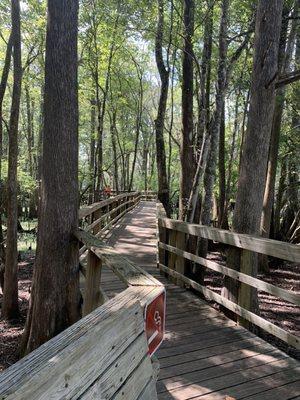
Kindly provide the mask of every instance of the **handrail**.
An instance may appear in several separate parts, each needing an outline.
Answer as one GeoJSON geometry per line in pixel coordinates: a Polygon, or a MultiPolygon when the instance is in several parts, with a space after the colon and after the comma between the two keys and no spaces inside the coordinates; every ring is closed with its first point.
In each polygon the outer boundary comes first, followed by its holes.
{"type": "Polygon", "coordinates": [[[202,225],[187,223],[182,221],[165,218],[160,218],[159,221],[162,227],[184,233],[234,246],[241,249],[248,250],[259,253],[279,258],[293,262],[300,262],[300,246],[298,245],[288,243],[275,240],[252,235],[238,233],[202,225]]]}
{"type": "Polygon", "coordinates": [[[186,236],[190,235],[211,240],[239,248],[243,257],[248,257],[250,251],[275,257],[294,262],[300,262],[300,246],[260,237],[237,233],[211,227],[189,223],[182,221],[170,219],[166,217],[161,204],[157,206],[158,230],[158,249],[159,257],[158,264],[161,271],[166,273],[175,278],[179,284],[185,284],[202,293],[207,299],[215,301],[244,319],[254,324],[298,349],[300,349],[300,338],[290,333],[250,311],[243,307],[242,302],[237,304],[192,280],[185,275],[185,271],[184,260],[188,260],[220,273],[246,285],[252,287],[288,301],[299,306],[300,304],[300,295],[285,289],[283,289],[252,276],[196,255],[186,250],[186,236]],[[170,256],[166,257],[169,252],[170,256]]]}
{"type": "Polygon", "coordinates": [[[108,206],[125,198],[134,198],[138,196],[139,196],[139,192],[133,192],[131,193],[125,193],[103,200],[99,202],[93,203],[92,205],[88,206],[84,206],[80,208],[79,213],[79,219],[85,218],[86,217],[94,213],[99,210],[108,206]]]}

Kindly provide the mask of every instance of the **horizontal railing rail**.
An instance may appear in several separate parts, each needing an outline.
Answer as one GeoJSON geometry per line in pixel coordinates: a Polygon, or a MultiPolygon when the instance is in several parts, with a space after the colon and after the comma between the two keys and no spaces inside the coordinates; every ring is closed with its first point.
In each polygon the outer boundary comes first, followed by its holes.
{"type": "MultiPolygon", "coordinates": [[[[145,201],[156,201],[157,199],[157,191],[140,191],[141,199],[145,201]]],[[[124,193],[128,193],[128,192],[124,191],[120,191],[112,190],[111,193],[113,195],[118,195],[124,193]]]]}
{"type": "MultiPolygon", "coordinates": [[[[91,205],[82,207],[79,211],[79,218],[81,221],[81,225],[85,231],[94,233],[92,234],[98,237],[104,238],[124,215],[135,208],[140,201],[142,197],[139,192],[134,192],[130,193],[124,193],[96,203],[91,205]]],[[[84,245],[80,250],[80,256],[86,251],[86,247],[84,245]]]]}
{"type": "Polygon", "coordinates": [[[278,297],[298,306],[300,305],[300,294],[284,289],[242,272],[230,268],[187,251],[187,239],[189,235],[211,240],[229,245],[238,248],[241,252],[241,257],[248,257],[249,252],[253,252],[275,257],[293,262],[300,262],[300,246],[260,237],[237,233],[215,228],[170,219],[166,217],[161,204],[158,204],[157,212],[158,218],[158,262],[160,270],[168,274],[176,279],[178,283],[184,284],[199,292],[208,299],[216,302],[242,318],[250,322],[298,349],[300,348],[300,338],[292,333],[288,332],[245,308],[241,304],[237,304],[221,295],[189,278],[185,274],[185,260],[189,260],[200,266],[205,267],[219,273],[245,285],[252,287],[278,297]],[[169,253],[169,257],[165,256],[169,253]]]}

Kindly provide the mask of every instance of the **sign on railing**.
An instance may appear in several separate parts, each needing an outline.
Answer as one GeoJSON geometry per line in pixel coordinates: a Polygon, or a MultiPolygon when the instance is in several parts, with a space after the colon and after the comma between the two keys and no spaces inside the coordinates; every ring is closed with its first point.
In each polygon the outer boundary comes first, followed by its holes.
{"type": "Polygon", "coordinates": [[[166,304],[166,292],[163,287],[160,294],[158,294],[156,298],[146,305],[144,313],[145,313],[145,329],[147,337],[149,351],[149,355],[152,356],[157,350],[163,341],[165,332],[165,326],[166,304]]]}

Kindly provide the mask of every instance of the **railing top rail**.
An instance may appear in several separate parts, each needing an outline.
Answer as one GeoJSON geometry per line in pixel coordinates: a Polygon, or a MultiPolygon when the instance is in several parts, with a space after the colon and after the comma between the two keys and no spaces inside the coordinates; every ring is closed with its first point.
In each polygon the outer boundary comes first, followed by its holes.
{"type": "Polygon", "coordinates": [[[139,195],[139,192],[126,192],[110,198],[92,204],[88,206],[84,206],[80,208],[79,213],[79,219],[85,218],[86,217],[98,210],[126,197],[133,197],[139,195]]]}
{"type": "Polygon", "coordinates": [[[74,232],[74,236],[88,249],[90,250],[110,268],[123,282],[129,286],[156,286],[163,287],[162,283],[138,266],[132,263],[126,258],[122,256],[113,248],[106,245],[99,239],[87,232],[79,229],[74,232]]]}
{"type": "Polygon", "coordinates": [[[182,221],[167,218],[163,218],[158,214],[158,221],[161,226],[165,228],[212,240],[247,250],[271,256],[293,262],[300,262],[300,246],[298,245],[288,243],[275,240],[247,234],[243,234],[207,226],[189,223],[182,221]]]}

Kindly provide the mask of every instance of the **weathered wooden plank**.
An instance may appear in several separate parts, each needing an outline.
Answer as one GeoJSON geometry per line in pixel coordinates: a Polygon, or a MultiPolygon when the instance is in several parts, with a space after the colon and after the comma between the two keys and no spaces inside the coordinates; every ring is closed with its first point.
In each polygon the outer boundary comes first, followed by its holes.
{"type": "Polygon", "coordinates": [[[206,298],[217,302],[233,312],[238,315],[263,329],[269,333],[277,337],[298,349],[300,349],[300,338],[288,332],[255,314],[245,309],[234,303],[222,296],[203,286],[188,278],[170,269],[163,265],[160,265],[160,268],[171,275],[176,277],[182,279],[182,281],[190,285],[194,289],[204,294],[206,298]]]}
{"type": "Polygon", "coordinates": [[[275,387],[261,393],[253,395],[246,397],[247,400],[289,400],[287,399],[299,400],[300,398],[300,381],[296,381],[298,382],[293,382],[280,387],[275,387]]]}
{"type": "Polygon", "coordinates": [[[294,262],[300,262],[300,246],[257,236],[253,236],[245,234],[241,234],[229,231],[196,224],[192,224],[181,221],[164,218],[159,220],[159,222],[163,227],[181,232],[216,241],[244,249],[263,254],[294,262]]]}
{"type": "Polygon", "coordinates": [[[99,376],[112,363],[144,332],[144,323],[142,309],[146,303],[152,299],[157,288],[153,287],[130,288],[94,311],[78,322],[12,366],[0,375],[0,398],[10,400],[45,399],[77,398],[84,393],[99,376]]]}
{"type": "Polygon", "coordinates": [[[226,380],[226,376],[238,372],[250,370],[251,368],[260,366],[288,358],[288,357],[281,352],[275,350],[267,354],[244,358],[223,364],[215,365],[210,364],[210,365],[207,369],[207,365],[191,371],[193,372],[179,374],[180,372],[175,375],[171,375],[167,378],[159,380],[157,386],[158,392],[165,391],[165,388],[171,389],[182,386],[182,382],[196,383],[204,382],[204,386],[206,381],[220,377],[226,380]]]}
{"type": "Polygon", "coordinates": [[[22,399],[40,400],[59,399],[66,397],[70,398],[82,394],[95,380],[104,369],[115,359],[135,340],[136,336],[143,333],[143,319],[141,307],[132,294],[118,297],[108,302],[50,341],[4,372],[0,377],[0,398],[15,400],[22,399]],[[98,344],[101,337],[101,345],[98,344]]]}
{"type": "MultiPolygon", "coordinates": [[[[220,394],[224,398],[224,394],[234,396],[234,398],[242,398],[241,394],[237,395],[235,388],[238,390],[240,385],[246,384],[255,387],[256,383],[256,380],[270,376],[281,370],[287,370],[290,374],[291,369],[297,367],[297,361],[286,358],[272,363],[266,364],[230,374],[224,376],[203,381],[194,381],[191,385],[184,381],[168,385],[165,389],[161,388],[163,390],[159,397],[160,400],[164,400],[178,398],[181,400],[188,400],[188,399],[212,393],[212,398],[220,394]]],[[[270,387],[266,383],[262,388],[266,390],[270,387]]],[[[260,381],[258,381],[258,388],[260,381]]]]}
{"type": "Polygon", "coordinates": [[[140,285],[141,286],[163,286],[161,283],[141,268],[134,264],[130,262],[127,258],[120,256],[116,250],[108,246],[103,244],[100,240],[87,232],[81,230],[77,230],[74,234],[80,242],[84,243],[85,246],[89,249],[111,269],[112,269],[115,274],[128,285],[136,286],[140,285]]]}
{"type": "Polygon", "coordinates": [[[109,366],[104,372],[82,396],[80,400],[91,400],[103,398],[104,399],[111,399],[116,392],[123,384],[129,376],[146,356],[148,350],[146,338],[144,334],[141,334],[116,360],[116,361],[109,366]]]}
{"type": "Polygon", "coordinates": [[[159,380],[169,378],[173,376],[180,375],[209,368],[213,366],[219,365],[223,365],[245,359],[250,359],[254,357],[260,357],[261,360],[265,360],[265,364],[268,360],[268,353],[272,354],[274,351],[274,347],[266,343],[252,348],[248,348],[240,350],[234,351],[228,353],[217,355],[203,359],[186,362],[176,365],[160,369],[160,373],[159,380]]]}
{"type": "Polygon", "coordinates": [[[157,395],[155,382],[151,379],[146,386],[143,391],[138,398],[138,400],[155,400],[157,399],[157,395]]]}
{"type": "Polygon", "coordinates": [[[224,343],[220,343],[212,347],[204,348],[187,353],[184,353],[167,357],[162,358],[160,362],[160,368],[164,368],[177,365],[182,363],[189,362],[223,354],[245,349],[254,348],[261,345],[265,344],[263,340],[257,337],[257,338],[248,337],[240,340],[223,344],[224,343]]]}
{"type": "Polygon", "coordinates": [[[220,264],[195,255],[175,247],[160,242],[159,246],[164,249],[170,252],[181,256],[204,266],[214,271],[219,272],[236,280],[247,284],[260,290],[281,298],[300,306],[300,295],[294,292],[289,291],[278,287],[251,276],[235,270],[226,267],[220,264]]]}
{"type": "Polygon", "coordinates": [[[293,398],[293,393],[299,393],[300,381],[296,382],[297,378],[299,379],[299,372],[293,369],[289,369],[266,377],[221,390],[217,392],[211,392],[210,394],[202,396],[202,395],[193,397],[194,400],[223,400],[225,396],[236,399],[262,399],[260,400],[269,399],[275,399],[280,400],[289,398],[293,398]],[[273,390],[268,395],[268,389],[273,390]],[[279,396],[277,396],[279,390],[279,396]],[[289,397],[286,397],[288,393],[289,397]]]}
{"type": "MultiPolygon", "coordinates": [[[[113,399],[116,400],[137,400],[142,392],[149,382],[149,377],[151,377],[153,372],[151,362],[149,357],[145,357],[141,363],[133,372],[128,378],[122,387],[117,392],[113,399]]],[[[157,399],[156,394],[153,400],[157,399]]]]}

